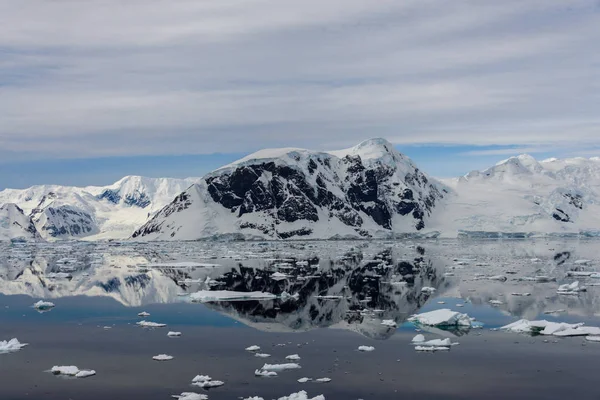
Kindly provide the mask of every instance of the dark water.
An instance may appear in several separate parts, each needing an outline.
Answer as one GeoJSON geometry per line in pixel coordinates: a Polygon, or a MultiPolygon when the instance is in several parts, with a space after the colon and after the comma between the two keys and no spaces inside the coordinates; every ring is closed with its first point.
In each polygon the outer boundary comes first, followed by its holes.
{"type": "MultiPolygon", "coordinates": [[[[176,283],[183,276],[181,271],[152,271],[142,280],[139,272],[127,272],[124,266],[115,270],[115,261],[81,269],[87,274],[64,281],[42,278],[49,272],[57,272],[56,255],[45,248],[43,260],[19,257],[5,259],[0,287],[8,295],[0,295],[0,341],[15,337],[30,345],[15,353],[0,355],[0,399],[169,399],[171,395],[189,391],[208,394],[210,399],[233,399],[257,396],[272,400],[305,389],[311,397],[322,394],[328,399],[599,399],[600,395],[597,373],[600,358],[600,343],[586,342],[584,338],[534,337],[490,330],[523,317],[599,325],[597,290],[593,283],[585,294],[567,298],[556,295],[556,288],[578,257],[592,258],[597,244],[545,243],[536,245],[513,245],[477,244],[466,250],[464,245],[423,245],[426,251],[403,250],[388,259],[389,271],[364,266],[370,258],[364,257],[342,271],[321,256],[319,278],[313,283],[270,282],[260,270],[244,269],[251,261],[218,261],[225,267],[208,275],[229,289],[263,290],[275,291],[285,289],[302,294],[296,302],[246,302],[209,305],[184,303],[176,292],[199,289],[176,283]],[[410,344],[416,328],[405,320],[408,315],[445,307],[467,313],[486,325],[483,329],[449,332],[422,332],[430,339],[447,336],[460,343],[449,352],[417,353],[410,344]],[[512,278],[506,282],[472,279],[476,271],[489,275],[518,269],[517,277],[553,272],[560,281],[542,285],[522,282],[512,278]],[[285,363],[285,356],[299,353],[301,369],[280,372],[276,378],[256,378],[253,372],[265,363],[285,363]],[[72,365],[96,370],[97,375],[86,379],[65,379],[45,372],[55,365],[72,365]],[[200,373],[225,382],[224,386],[207,391],[190,385],[192,378],[200,373]],[[57,305],[52,311],[41,314],[30,307],[40,296],[32,295],[43,288],[46,298],[57,305]],[[142,309],[151,313],[147,320],[169,324],[166,328],[144,329],[135,325],[142,309]],[[415,280],[405,289],[389,289],[383,281],[393,279],[392,275],[415,280]],[[332,294],[337,291],[348,297],[342,301],[316,301],[315,294],[332,294]],[[573,250],[570,262],[561,264],[554,256],[565,248],[573,250]],[[256,344],[271,358],[258,358],[243,349],[256,344]],[[331,378],[331,383],[297,383],[300,377],[331,378]],[[388,318],[398,321],[399,329],[383,329],[378,321],[388,318]],[[463,255],[479,260],[484,266],[477,266],[475,261],[454,270],[463,255]],[[428,297],[419,290],[425,285],[437,287],[439,293],[428,297]],[[151,356],[164,353],[174,356],[172,361],[156,362],[151,356]],[[566,309],[566,313],[552,316],[542,314],[543,309],[566,309]],[[502,299],[505,303],[497,308],[488,305],[489,298],[502,299]],[[366,353],[356,351],[359,345],[375,346],[375,351],[366,353]],[[511,292],[531,292],[531,296],[518,298],[509,296],[511,292]],[[179,339],[166,337],[170,330],[184,333],[179,339]],[[460,277],[445,277],[446,271],[454,271],[460,277]],[[544,257],[531,268],[532,257],[544,257]],[[403,263],[412,263],[410,274],[403,263]],[[33,271],[35,279],[26,276],[33,271]]],[[[204,280],[203,273],[190,271],[183,277],[204,280]]],[[[195,251],[186,249],[186,259],[205,259],[191,256],[195,251]]],[[[75,257],[82,252],[76,248],[68,253],[75,257]]]]}

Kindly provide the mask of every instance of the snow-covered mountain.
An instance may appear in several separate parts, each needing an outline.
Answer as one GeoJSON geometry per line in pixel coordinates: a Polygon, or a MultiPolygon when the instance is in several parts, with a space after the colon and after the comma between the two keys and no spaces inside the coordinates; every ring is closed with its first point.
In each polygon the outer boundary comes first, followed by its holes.
{"type": "Polygon", "coordinates": [[[500,162],[494,166],[483,171],[474,171],[462,177],[446,182],[457,193],[444,207],[443,211],[436,214],[437,221],[430,221],[432,225],[450,236],[461,230],[465,235],[478,235],[495,236],[499,233],[520,235],[543,234],[569,234],[596,235],[600,230],[600,158],[547,159],[539,162],[529,155],[520,155],[500,162]]]}
{"type": "Polygon", "coordinates": [[[259,151],[206,175],[201,181],[182,193],[133,234],[135,240],[190,240],[221,235],[282,239],[295,238],[388,237],[403,233],[427,232],[428,220],[438,205],[449,193],[448,189],[419,170],[412,161],[400,153],[385,139],[372,139],[344,151],[318,152],[301,149],[275,149],[259,151]]]}
{"type": "Polygon", "coordinates": [[[133,231],[141,225],[152,215],[198,179],[147,178],[136,176],[128,176],[111,185],[104,187],[75,187],[52,185],[34,186],[24,190],[8,189],[0,191],[0,203],[14,203],[24,210],[25,214],[31,217],[38,231],[45,239],[70,239],[75,238],[98,239],[121,239],[129,237],[133,231]]]}
{"type": "Polygon", "coordinates": [[[23,210],[13,203],[8,203],[0,206],[0,241],[21,241],[40,240],[41,238],[31,219],[24,214],[23,210]]]}

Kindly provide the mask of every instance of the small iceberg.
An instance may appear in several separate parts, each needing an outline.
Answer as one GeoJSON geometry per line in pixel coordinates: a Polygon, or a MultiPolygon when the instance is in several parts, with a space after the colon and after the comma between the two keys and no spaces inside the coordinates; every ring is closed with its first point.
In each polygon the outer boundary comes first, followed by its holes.
{"type": "Polygon", "coordinates": [[[75,366],[53,366],[50,372],[56,375],[60,375],[69,376],[77,378],[84,378],[96,375],[96,372],[93,370],[81,370],[75,366]]]}
{"type": "Polygon", "coordinates": [[[505,304],[502,301],[498,300],[489,300],[489,304],[493,306],[497,306],[505,304]]]}
{"type": "Polygon", "coordinates": [[[234,301],[255,300],[272,300],[277,298],[277,296],[273,294],[264,292],[242,292],[222,290],[218,291],[203,290],[191,294],[190,297],[191,301],[203,303],[208,302],[234,301]]]}
{"type": "Polygon", "coordinates": [[[421,290],[422,293],[428,294],[432,294],[436,292],[436,289],[432,287],[423,287],[421,290]]]}
{"type": "Polygon", "coordinates": [[[29,344],[25,343],[21,343],[15,338],[14,338],[7,341],[0,341],[0,354],[2,354],[14,352],[18,351],[29,344]]]}
{"type": "Polygon", "coordinates": [[[171,360],[175,357],[165,354],[158,354],[160,355],[152,356],[153,360],[160,361],[166,361],[171,360]]]}
{"type": "Polygon", "coordinates": [[[198,375],[192,379],[192,385],[197,386],[203,388],[210,388],[222,386],[224,385],[224,381],[213,380],[210,376],[204,375],[198,375]]]}
{"type": "Polygon", "coordinates": [[[580,293],[578,292],[585,292],[587,289],[583,286],[579,286],[579,281],[576,281],[570,284],[564,284],[559,286],[557,293],[561,295],[576,295],[580,293]]]}
{"type": "Polygon", "coordinates": [[[244,349],[247,351],[253,352],[258,351],[262,348],[259,347],[261,346],[254,345],[250,346],[244,349]]]}
{"type": "Polygon", "coordinates": [[[586,336],[585,340],[592,342],[600,342],[600,336],[586,336]]]}
{"type": "Polygon", "coordinates": [[[299,392],[290,394],[289,396],[286,396],[278,398],[277,400],[325,400],[325,396],[321,394],[311,398],[309,398],[307,392],[305,391],[301,391],[299,392]]]}
{"type": "Polygon", "coordinates": [[[266,353],[257,353],[256,352],[255,357],[263,358],[267,358],[272,356],[271,355],[266,353]]]}
{"type": "Polygon", "coordinates": [[[409,321],[420,325],[446,327],[449,326],[460,326],[471,327],[473,323],[472,319],[468,315],[447,309],[440,309],[433,311],[414,315],[407,319],[409,321]]]}
{"type": "Polygon", "coordinates": [[[300,383],[306,383],[310,381],[312,381],[312,379],[307,377],[304,377],[297,380],[300,383]]]}
{"type": "Polygon", "coordinates": [[[167,324],[152,322],[143,320],[136,323],[136,325],[138,325],[143,327],[152,328],[165,327],[166,325],[167,324]]]}
{"type": "Polygon", "coordinates": [[[582,323],[577,323],[573,324],[565,323],[552,322],[544,320],[532,321],[522,319],[515,322],[499,328],[499,329],[517,333],[523,333],[558,336],[560,337],[575,336],[589,336],[600,335],[600,327],[587,327],[582,323]]]}
{"type": "Polygon", "coordinates": [[[319,378],[314,380],[314,382],[321,383],[326,383],[331,382],[331,378],[323,377],[325,378],[319,378]]]}
{"type": "Polygon", "coordinates": [[[256,371],[255,369],[255,376],[260,377],[274,377],[278,375],[277,372],[273,371],[265,371],[261,369],[257,369],[256,371]]]}
{"type": "Polygon", "coordinates": [[[301,359],[301,357],[297,354],[293,354],[285,357],[286,360],[293,361],[297,361],[301,359]]]}
{"type": "Polygon", "coordinates": [[[421,352],[428,352],[445,351],[449,351],[450,349],[450,347],[440,346],[415,346],[415,350],[421,352]]]}
{"type": "Polygon", "coordinates": [[[39,311],[48,311],[56,306],[55,305],[55,304],[51,302],[48,302],[41,300],[33,304],[33,308],[34,308],[39,311]]]}
{"type": "Polygon", "coordinates": [[[358,349],[358,351],[365,352],[371,352],[375,350],[375,347],[371,346],[359,346],[358,349]]]}
{"type": "Polygon", "coordinates": [[[286,370],[296,369],[300,369],[301,367],[299,364],[295,363],[286,363],[284,364],[264,364],[262,368],[261,367],[261,371],[265,371],[280,372],[286,370]]]}
{"type": "Polygon", "coordinates": [[[167,336],[172,337],[179,337],[183,334],[181,332],[171,331],[170,330],[167,334],[167,336]]]}
{"type": "Polygon", "coordinates": [[[424,335],[420,334],[418,334],[412,339],[412,343],[422,343],[426,340],[425,339],[424,335]]]}
{"type": "Polygon", "coordinates": [[[150,313],[144,311],[137,314],[140,317],[149,317],[150,315],[150,313]]]}
{"type": "Polygon", "coordinates": [[[175,398],[179,400],[208,400],[208,396],[204,394],[200,394],[192,392],[184,392],[179,395],[172,395],[171,397],[175,398]]]}

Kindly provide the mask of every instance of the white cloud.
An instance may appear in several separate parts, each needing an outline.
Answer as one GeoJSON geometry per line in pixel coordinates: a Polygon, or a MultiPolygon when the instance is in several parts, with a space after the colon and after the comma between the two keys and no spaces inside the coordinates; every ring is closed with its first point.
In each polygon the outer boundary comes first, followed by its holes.
{"type": "Polygon", "coordinates": [[[489,145],[514,145],[524,148],[555,148],[576,143],[600,146],[599,75],[600,54],[595,51],[600,34],[598,2],[591,0],[508,0],[500,2],[424,0],[308,0],[301,2],[284,0],[164,1],[153,0],[53,1],[36,0],[27,2],[0,2],[0,50],[0,148],[11,154],[45,154],[50,157],[76,157],[139,154],[167,154],[253,151],[259,147],[292,146],[327,148],[351,145],[367,137],[384,136],[399,144],[434,143],[489,145]]]}

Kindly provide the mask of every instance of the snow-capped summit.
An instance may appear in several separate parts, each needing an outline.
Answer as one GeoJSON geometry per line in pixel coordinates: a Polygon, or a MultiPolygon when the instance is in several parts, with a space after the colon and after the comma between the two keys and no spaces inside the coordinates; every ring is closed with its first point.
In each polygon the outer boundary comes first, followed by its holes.
{"type": "Polygon", "coordinates": [[[41,238],[34,225],[31,219],[26,216],[21,208],[12,203],[8,203],[0,206],[0,241],[6,241],[10,240],[15,241],[21,241],[40,240],[41,238]]]}
{"type": "Polygon", "coordinates": [[[521,179],[521,177],[537,174],[547,174],[549,171],[545,171],[543,166],[533,157],[527,154],[517,156],[508,158],[499,162],[494,166],[483,171],[473,171],[464,176],[462,180],[476,180],[474,179],[485,180],[508,181],[517,179],[521,179]]]}
{"type": "Polygon", "coordinates": [[[198,179],[147,178],[136,176],[128,176],[113,184],[105,187],[90,186],[86,187],[74,187],[54,185],[34,186],[24,190],[6,189],[0,192],[0,203],[16,203],[23,209],[25,214],[31,217],[38,231],[47,239],[99,238],[111,239],[125,239],[155,212],[161,208],[198,179]]]}
{"type": "Polygon", "coordinates": [[[448,192],[445,186],[425,175],[405,156],[401,154],[385,139],[371,139],[347,150],[319,152],[302,149],[271,149],[257,152],[207,174],[200,183],[190,187],[132,235],[136,240],[191,240],[218,235],[241,235],[247,237],[280,238],[385,237],[400,233],[412,233],[426,230],[428,218],[448,192]]]}

